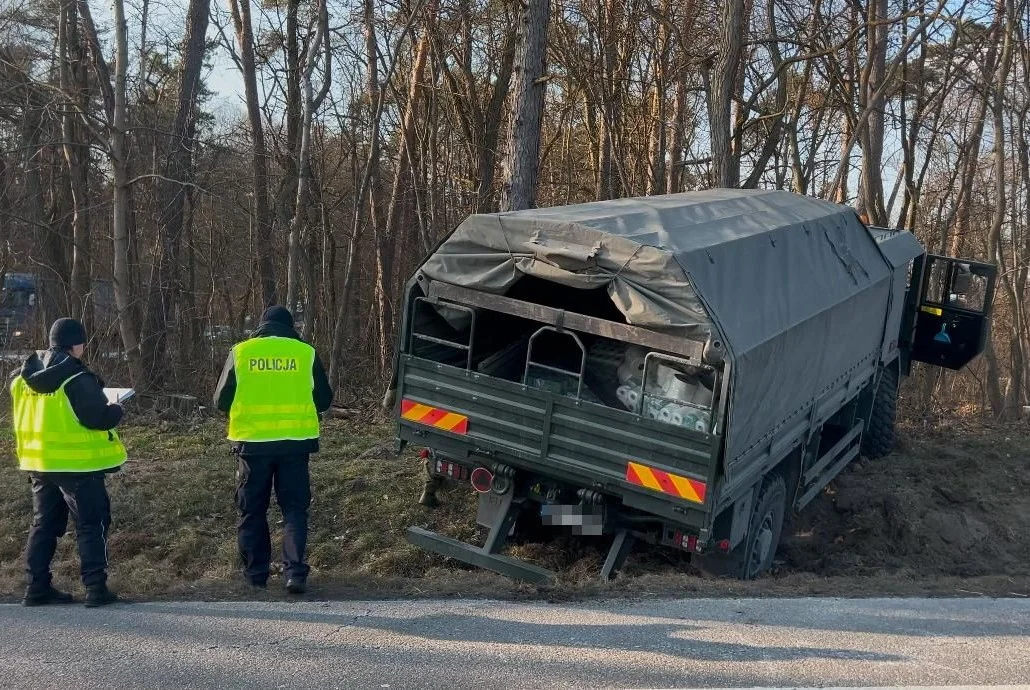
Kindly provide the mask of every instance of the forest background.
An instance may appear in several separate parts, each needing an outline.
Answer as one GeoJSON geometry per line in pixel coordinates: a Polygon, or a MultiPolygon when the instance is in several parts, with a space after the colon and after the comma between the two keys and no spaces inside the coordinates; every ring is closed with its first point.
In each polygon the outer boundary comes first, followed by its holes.
{"type": "Polygon", "coordinates": [[[469,214],[719,187],[776,188],[852,204],[875,225],[911,228],[929,250],[998,263],[992,338],[984,356],[960,374],[921,368],[904,393],[905,414],[928,421],[960,415],[993,420],[1017,418],[1028,401],[1027,279],[1030,256],[1030,9],[1026,0],[813,0],[113,0],[0,0],[0,275],[22,272],[39,277],[33,342],[43,342],[46,324],[58,315],[79,315],[91,329],[90,357],[106,375],[148,393],[175,392],[207,398],[230,343],[243,337],[264,305],[279,301],[296,311],[301,330],[323,354],[343,406],[357,407],[379,398],[389,376],[402,284],[431,248],[469,214]]]}

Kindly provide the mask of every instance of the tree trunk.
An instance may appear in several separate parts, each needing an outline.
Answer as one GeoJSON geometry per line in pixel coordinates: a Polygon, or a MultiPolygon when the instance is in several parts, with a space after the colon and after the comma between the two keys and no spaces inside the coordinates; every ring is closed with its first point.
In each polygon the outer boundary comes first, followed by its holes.
{"type": "MultiPolygon", "coordinates": [[[[854,129],[851,117],[845,113],[841,118],[841,153],[842,161],[850,158],[852,146],[853,133],[854,129]]],[[[836,186],[832,199],[835,203],[842,204],[849,204],[849,187],[846,175],[841,180],[840,184],[836,186]]]]}
{"type": "Polygon", "coordinates": [[[176,112],[162,169],[162,179],[158,180],[156,189],[160,212],[158,230],[160,251],[154,276],[150,286],[150,296],[144,331],[148,356],[145,368],[149,376],[148,387],[160,388],[165,382],[168,331],[185,322],[176,315],[177,301],[182,290],[179,257],[184,224],[184,209],[188,188],[195,181],[194,159],[197,101],[206,47],[206,35],[210,12],[210,0],[190,0],[182,51],[176,112]]]}
{"type": "Polygon", "coordinates": [[[869,0],[867,8],[867,47],[868,63],[862,73],[859,85],[859,106],[867,113],[865,127],[861,129],[862,157],[859,188],[858,212],[867,216],[870,223],[881,226],[887,225],[889,220],[885,208],[882,174],[885,127],[885,114],[886,97],[881,88],[886,77],[886,58],[888,43],[888,0],[869,0]]]}
{"type": "MultiPolygon", "coordinates": [[[[996,8],[999,33],[996,40],[1003,45],[997,70],[994,76],[992,114],[993,112],[994,204],[992,220],[987,239],[987,259],[999,262],[999,270],[1008,282],[1006,262],[1001,252],[1002,240],[1002,229],[1005,224],[1008,205],[1006,182],[1005,117],[1006,98],[1006,85],[1012,61],[1013,43],[1013,8],[1009,0],[998,0],[996,8]]],[[[1006,396],[1000,389],[1000,372],[997,366],[996,356],[988,359],[988,390],[993,410],[998,418],[1007,418],[1013,411],[1012,404],[1016,398],[1021,396],[1022,371],[1010,371],[1009,391],[1006,396]]],[[[1015,295],[1012,290],[1014,343],[1018,351],[1010,353],[1021,367],[1023,360],[1017,315],[1019,295],[1015,295]]]]}
{"type": "Polygon", "coordinates": [[[114,295],[118,316],[118,328],[129,365],[133,386],[145,387],[147,380],[143,365],[135,301],[137,297],[131,271],[130,238],[131,189],[129,176],[127,112],[127,92],[128,44],[124,0],[115,0],[112,4],[114,17],[115,59],[113,76],[105,59],[87,0],[78,0],[78,6],[97,77],[97,82],[103,96],[109,132],[109,152],[113,178],[112,222],[114,295]]]}
{"type": "Polygon", "coordinates": [[[380,249],[377,229],[379,217],[378,181],[380,174],[380,122],[383,103],[378,69],[379,57],[373,0],[363,0],[362,4],[367,67],[366,72],[366,93],[369,106],[368,142],[369,150],[361,178],[357,183],[358,191],[355,202],[352,227],[347,246],[347,254],[334,327],[330,373],[331,381],[338,381],[342,374],[343,354],[350,335],[346,330],[358,263],[357,254],[362,223],[362,211],[367,200],[369,213],[368,224],[373,228],[377,265],[380,249]]]}
{"type": "Polygon", "coordinates": [[[253,211],[257,237],[257,257],[262,303],[265,307],[277,301],[277,295],[272,240],[272,217],[269,198],[269,189],[265,139],[261,108],[260,94],[258,90],[253,29],[250,10],[250,0],[229,0],[240,54],[252,143],[252,154],[251,161],[254,189],[253,193],[254,201],[253,211]]]}
{"type": "Polygon", "coordinates": [[[484,114],[481,140],[478,149],[478,184],[476,209],[480,214],[493,210],[495,197],[494,190],[494,181],[498,146],[503,118],[504,105],[509,95],[514,64],[516,47],[514,32],[508,32],[503,42],[501,62],[493,92],[488,106],[484,114]]]}
{"type": "Polygon", "coordinates": [[[62,107],[61,124],[64,157],[69,170],[69,181],[73,210],[71,282],[69,293],[72,312],[89,323],[87,298],[91,284],[90,236],[88,179],[89,169],[89,149],[81,134],[76,110],[84,112],[88,106],[88,78],[86,72],[86,60],[79,32],[79,19],[75,0],[64,0],[59,25],[60,85],[65,97],[73,101],[62,107]]]}
{"type": "Polygon", "coordinates": [[[501,204],[502,211],[512,211],[535,207],[538,180],[542,114],[546,85],[547,33],[550,16],[550,0],[529,0],[520,22],[520,43],[516,58],[513,113],[509,129],[508,144],[504,168],[505,180],[501,204]]]}
{"type": "Polygon", "coordinates": [[[119,326],[123,345],[128,357],[133,385],[145,385],[146,377],[142,367],[138,325],[136,324],[134,304],[135,288],[130,277],[129,248],[129,168],[127,138],[127,127],[126,78],[128,63],[127,27],[123,0],[113,0],[116,46],[114,76],[114,102],[111,137],[111,149],[114,180],[113,205],[114,276],[115,298],[119,316],[119,326]]]}
{"type": "Polygon", "coordinates": [[[744,36],[744,0],[727,0],[721,5],[719,53],[712,66],[706,67],[705,72],[708,82],[707,99],[710,129],[713,181],[713,187],[736,188],[739,184],[740,164],[739,159],[735,160],[732,148],[731,106],[742,55],[744,36]]]}
{"type": "MultiPolygon", "coordinates": [[[[298,163],[302,123],[301,86],[301,77],[303,70],[299,36],[299,16],[300,0],[287,0],[286,7],[285,53],[286,91],[285,116],[286,146],[278,158],[282,171],[282,180],[275,199],[276,213],[282,227],[291,228],[297,209],[297,186],[300,173],[297,168],[298,163]]],[[[287,295],[285,305],[292,311],[296,310],[296,291],[298,280],[295,267],[287,259],[287,295]]],[[[288,246],[288,257],[293,253],[288,246]]]]}
{"type": "MultiPolygon", "coordinates": [[[[305,54],[303,71],[301,75],[301,106],[300,141],[296,165],[297,178],[295,208],[288,235],[287,304],[291,310],[295,310],[299,301],[299,289],[300,267],[304,260],[302,245],[308,222],[308,215],[311,205],[310,189],[311,181],[311,140],[314,114],[324,99],[330,85],[330,53],[328,45],[328,13],[325,0],[319,0],[315,34],[305,54]],[[320,52],[324,53],[326,70],[322,87],[316,97],[312,81],[315,69],[319,61],[320,52]]],[[[305,313],[305,326],[314,315],[305,313]]],[[[314,285],[309,285],[309,292],[314,291],[314,285]]]]}
{"type": "Polygon", "coordinates": [[[649,169],[645,191],[647,195],[663,194],[666,192],[667,116],[667,100],[666,96],[669,54],[669,34],[666,22],[670,12],[670,0],[662,0],[658,19],[658,45],[655,58],[654,83],[651,98],[651,110],[648,152],[649,169]]]}
{"type": "MultiPolygon", "coordinates": [[[[788,98],[788,81],[792,74],[783,67],[783,58],[778,44],[779,40],[775,19],[775,0],[768,0],[766,6],[767,30],[769,34],[768,46],[773,68],[777,74],[777,85],[773,112],[765,115],[769,128],[764,145],[751,173],[742,186],[746,188],[757,188],[763,177],[769,162],[779,149],[783,134],[788,98]]],[[[737,141],[741,139],[741,129],[744,123],[742,119],[735,129],[737,141]]],[[[741,117],[747,116],[741,108],[740,113],[741,117]]],[[[818,12],[818,3],[814,11],[818,12]]]]}
{"type": "Polygon", "coordinates": [[[398,135],[398,149],[390,195],[386,212],[386,252],[378,264],[376,292],[379,328],[383,336],[379,353],[379,362],[382,372],[386,372],[390,362],[390,347],[394,340],[394,301],[397,297],[399,287],[403,284],[404,274],[394,275],[406,248],[410,248],[400,223],[403,213],[404,187],[413,188],[415,184],[416,128],[415,118],[422,91],[422,84],[431,44],[429,35],[432,30],[432,14],[436,11],[432,2],[426,9],[426,25],[418,42],[411,72],[407,98],[398,135]]]}
{"type": "Polygon", "coordinates": [[[598,124],[599,157],[597,163],[599,176],[596,198],[601,201],[621,197],[621,186],[615,160],[615,144],[616,128],[621,116],[621,99],[622,89],[617,76],[620,69],[619,41],[622,33],[622,19],[625,14],[625,3],[620,0],[607,0],[597,6],[600,10],[599,25],[601,45],[602,82],[599,90],[601,115],[598,124]]]}
{"type": "Polygon", "coordinates": [[[679,7],[679,39],[677,46],[676,70],[675,77],[676,89],[671,140],[669,144],[670,150],[670,159],[667,172],[668,179],[666,188],[669,193],[678,193],[683,191],[682,179],[683,167],[682,163],[686,146],[688,98],[691,58],[683,41],[693,33],[697,15],[695,0],[684,0],[679,7]]]}
{"type": "Polygon", "coordinates": [[[670,159],[667,174],[668,178],[666,188],[669,193],[678,193],[684,191],[682,183],[684,152],[686,146],[688,82],[685,75],[681,75],[677,78],[673,120],[673,126],[670,147],[670,159]]]}

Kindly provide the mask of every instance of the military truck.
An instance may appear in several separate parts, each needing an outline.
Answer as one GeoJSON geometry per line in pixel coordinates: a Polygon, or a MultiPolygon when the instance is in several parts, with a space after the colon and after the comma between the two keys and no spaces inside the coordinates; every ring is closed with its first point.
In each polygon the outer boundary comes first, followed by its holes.
{"type": "MultiPolygon", "coordinates": [[[[37,347],[45,325],[40,323],[43,315],[41,308],[41,294],[48,287],[38,274],[12,272],[3,274],[0,283],[0,350],[19,351],[37,347]]],[[[111,323],[117,318],[112,281],[93,278],[88,299],[95,320],[101,323],[111,323]]]]}
{"type": "Polygon", "coordinates": [[[23,273],[4,273],[0,286],[0,348],[13,348],[31,342],[30,333],[34,325],[36,306],[36,280],[34,275],[23,273]]]}
{"type": "Polygon", "coordinates": [[[752,579],[770,568],[786,520],[811,502],[860,453],[875,459],[891,451],[899,381],[916,361],[957,370],[981,353],[986,343],[996,272],[992,265],[928,254],[911,232],[869,227],[848,207],[781,191],[711,190],[469,217],[439,244],[407,284],[392,395],[398,420],[398,449],[418,443],[430,480],[421,502],[433,505],[441,481],[463,482],[479,493],[478,523],[487,529],[482,545],[468,544],[416,527],[408,528],[409,541],[432,552],[534,583],[549,583],[555,573],[502,553],[510,538],[554,529],[611,539],[601,576],[606,579],[620,569],[633,544],[642,541],[685,551],[706,571],[752,579]]]}

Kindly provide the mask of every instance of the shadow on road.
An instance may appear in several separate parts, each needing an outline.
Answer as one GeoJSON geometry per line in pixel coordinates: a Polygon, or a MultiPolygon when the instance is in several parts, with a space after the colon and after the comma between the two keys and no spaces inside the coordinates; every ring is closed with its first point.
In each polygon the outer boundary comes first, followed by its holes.
{"type": "Polygon", "coordinates": [[[218,610],[162,605],[160,613],[184,616],[266,620],[379,630],[417,637],[428,641],[531,645],[575,649],[590,648],[670,655],[696,660],[723,661],[790,661],[808,659],[828,659],[878,662],[907,660],[901,655],[857,650],[796,646],[775,646],[722,642],[692,638],[690,634],[706,628],[688,623],[559,624],[504,620],[484,615],[444,614],[410,617],[389,617],[304,611],[286,612],[232,607],[218,610]]]}

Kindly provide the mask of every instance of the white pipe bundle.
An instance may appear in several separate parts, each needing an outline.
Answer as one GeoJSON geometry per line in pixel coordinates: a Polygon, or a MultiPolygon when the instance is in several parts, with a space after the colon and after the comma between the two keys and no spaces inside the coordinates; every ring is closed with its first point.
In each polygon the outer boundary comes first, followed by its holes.
{"type": "Polygon", "coordinates": [[[620,384],[636,387],[641,383],[645,366],[645,357],[646,353],[639,348],[635,347],[629,347],[626,352],[623,361],[618,368],[617,373],[620,384]]]}
{"type": "Polygon", "coordinates": [[[640,392],[628,386],[622,385],[616,391],[616,396],[620,403],[629,410],[635,412],[639,410],[640,398],[640,392]]]}
{"type": "Polygon", "coordinates": [[[629,389],[627,396],[629,402],[629,406],[633,411],[639,409],[640,399],[640,392],[634,389],[629,389]]]}

